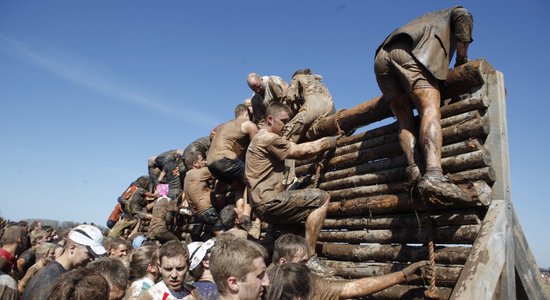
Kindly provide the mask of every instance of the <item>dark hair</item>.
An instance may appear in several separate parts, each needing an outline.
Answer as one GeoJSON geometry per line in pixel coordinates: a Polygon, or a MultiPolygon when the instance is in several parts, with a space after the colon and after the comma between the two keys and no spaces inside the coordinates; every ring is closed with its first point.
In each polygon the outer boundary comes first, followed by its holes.
{"type": "Polygon", "coordinates": [[[273,102],[267,107],[265,115],[266,120],[269,115],[274,116],[279,113],[281,112],[285,112],[291,115],[292,113],[291,109],[286,105],[282,103],[277,102],[273,102]]]}
{"type": "Polygon", "coordinates": [[[47,299],[50,300],[105,300],[109,299],[109,294],[110,288],[106,279],[98,273],[88,268],[77,268],[61,275],[56,282],[51,291],[47,299]]]}
{"type": "Polygon", "coordinates": [[[151,245],[142,245],[134,251],[132,255],[129,268],[129,272],[132,280],[135,280],[141,278],[147,274],[147,268],[149,264],[157,264],[158,254],[158,246],[153,244],[151,245]]]}
{"type": "Polygon", "coordinates": [[[125,290],[128,283],[128,272],[121,261],[117,259],[111,258],[105,257],[107,258],[101,258],[94,261],[88,263],[87,268],[95,271],[100,274],[106,279],[110,286],[115,287],[122,290],[125,290]]]}
{"type": "Polygon", "coordinates": [[[149,177],[147,176],[141,176],[135,181],[137,186],[146,189],[148,187],[149,181],[149,177]]]}
{"type": "MultiPolygon", "coordinates": [[[[185,156],[185,160],[184,164],[191,169],[193,168],[193,164],[198,160],[200,154],[201,157],[202,156],[204,155],[199,151],[192,151],[187,155],[185,156]]],[[[206,157],[203,157],[203,159],[206,159],[206,157]]]]}
{"type": "Polygon", "coordinates": [[[245,112],[248,112],[248,109],[246,105],[242,104],[238,104],[235,109],[234,111],[235,117],[236,118],[240,115],[245,112]]]}
{"type": "Polygon", "coordinates": [[[297,75],[303,74],[301,75],[312,75],[312,73],[311,69],[307,68],[304,69],[300,69],[296,70],[294,74],[293,74],[291,78],[293,78],[297,75]]]}
{"type": "Polygon", "coordinates": [[[266,295],[266,300],[292,300],[297,298],[302,299],[311,299],[312,293],[314,288],[313,285],[313,277],[309,268],[305,264],[297,263],[289,263],[282,265],[274,265],[268,272],[268,276],[270,280],[270,285],[266,295]]]}
{"type": "Polygon", "coordinates": [[[159,254],[159,259],[162,263],[162,257],[166,257],[170,258],[180,256],[178,255],[183,255],[185,260],[188,261],[189,259],[189,255],[187,247],[183,246],[183,245],[180,241],[176,240],[172,240],[167,242],[160,247],[159,254]]]}
{"type": "Polygon", "coordinates": [[[272,258],[272,264],[279,264],[279,259],[282,258],[289,260],[297,254],[301,252],[305,254],[309,253],[309,245],[306,240],[302,237],[297,235],[288,233],[281,236],[275,241],[274,246],[274,250],[272,258]]]}
{"type": "Polygon", "coordinates": [[[225,229],[229,229],[233,227],[238,216],[236,211],[235,210],[235,205],[231,204],[229,204],[224,207],[220,212],[220,220],[223,225],[224,225],[225,229]]]}

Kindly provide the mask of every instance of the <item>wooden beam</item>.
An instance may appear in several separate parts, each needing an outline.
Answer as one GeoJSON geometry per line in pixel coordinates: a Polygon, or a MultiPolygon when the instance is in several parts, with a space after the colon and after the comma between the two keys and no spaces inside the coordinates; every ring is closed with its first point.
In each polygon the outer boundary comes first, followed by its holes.
{"type": "Polygon", "coordinates": [[[503,269],[506,257],[506,248],[505,233],[507,224],[510,220],[506,219],[506,212],[507,206],[505,200],[493,200],[483,221],[479,232],[466,263],[451,296],[451,299],[485,299],[490,300],[495,292],[499,277],[503,269]]]}

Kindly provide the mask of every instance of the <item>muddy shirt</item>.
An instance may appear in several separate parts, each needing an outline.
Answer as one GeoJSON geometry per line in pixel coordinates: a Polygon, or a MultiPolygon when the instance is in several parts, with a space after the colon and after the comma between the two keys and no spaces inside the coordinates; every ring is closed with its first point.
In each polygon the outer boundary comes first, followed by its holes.
{"type": "MultiPolygon", "coordinates": [[[[201,153],[202,157],[206,160],[207,154],[211,145],[211,141],[209,136],[205,136],[197,139],[190,144],[186,147],[183,153],[184,158],[188,158],[193,152],[197,152],[201,153]]],[[[192,169],[192,163],[191,165],[186,162],[185,165],[188,171],[192,169]]]]}
{"type": "Polygon", "coordinates": [[[290,152],[291,143],[277,134],[271,133],[262,128],[254,137],[251,142],[246,153],[245,174],[247,180],[247,184],[252,197],[252,206],[256,206],[272,199],[276,195],[284,190],[283,183],[284,161],[290,152]]]}
{"type": "Polygon", "coordinates": [[[455,51],[456,40],[464,42],[473,42],[472,35],[473,20],[471,14],[464,8],[460,6],[456,6],[451,8],[429,13],[419,17],[402,27],[391,33],[379,47],[376,51],[376,55],[381,48],[390,43],[398,37],[403,36],[410,38],[412,42],[412,53],[418,61],[432,73],[438,80],[445,80],[447,76],[449,63],[455,51]]]}
{"type": "Polygon", "coordinates": [[[275,76],[263,76],[262,79],[266,86],[265,92],[264,96],[254,93],[251,99],[251,102],[253,110],[253,122],[259,125],[265,123],[265,113],[268,106],[274,101],[281,102],[284,96],[286,88],[289,86],[281,77],[275,76]]]}
{"type": "Polygon", "coordinates": [[[147,204],[145,193],[148,192],[143,188],[140,187],[136,189],[136,190],[132,195],[129,201],[129,209],[130,213],[134,213],[142,211],[144,211],[147,204]]]}
{"type": "Polygon", "coordinates": [[[166,197],[159,197],[155,202],[152,212],[152,218],[148,229],[149,233],[148,236],[152,238],[159,233],[168,231],[166,224],[166,217],[171,208],[174,211],[172,203],[173,202],[170,198],[166,197]]]}
{"type": "Polygon", "coordinates": [[[340,298],[340,295],[344,288],[345,281],[333,281],[324,279],[314,275],[312,277],[312,282],[313,294],[312,299],[317,300],[336,300],[340,298]]]}
{"type": "Polygon", "coordinates": [[[243,133],[241,127],[243,123],[248,121],[245,119],[235,119],[226,123],[219,129],[212,142],[207,158],[208,165],[222,158],[235,159],[240,157],[241,161],[244,157],[244,153],[249,143],[248,133],[243,133]]]}
{"type": "Polygon", "coordinates": [[[195,214],[200,214],[207,210],[208,208],[212,207],[212,199],[214,196],[211,189],[208,186],[207,182],[212,176],[210,172],[207,167],[205,167],[198,169],[193,169],[187,172],[187,174],[185,178],[184,189],[185,196],[189,203],[192,210],[195,214]]]}

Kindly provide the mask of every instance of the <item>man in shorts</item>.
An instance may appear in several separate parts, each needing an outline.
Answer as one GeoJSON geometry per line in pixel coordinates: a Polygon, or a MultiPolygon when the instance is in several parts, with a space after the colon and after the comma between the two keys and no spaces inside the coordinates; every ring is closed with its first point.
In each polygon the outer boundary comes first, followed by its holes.
{"type": "Polygon", "coordinates": [[[406,171],[408,180],[412,185],[418,182],[418,190],[431,201],[437,202],[433,197],[445,203],[471,201],[466,195],[443,174],[441,163],[442,133],[441,124],[439,81],[447,80],[448,66],[456,48],[457,52],[455,67],[467,62],[468,45],[473,41],[471,34],[473,23],[472,15],[463,7],[457,6],[451,8],[430,13],[417,18],[389,35],[376,51],[375,64],[376,79],[385,99],[396,117],[399,127],[399,140],[406,157],[408,164],[406,171]],[[419,137],[426,170],[423,178],[415,159],[416,146],[415,123],[413,116],[413,108],[417,108],[421,119],[419,137]]]}
{"type": "Polygon", "coordinates": [[[249,120],[248,108],[244,104],[239,104],[235,110],[236,118],[224,124],[215,135],[207,156],[207,163],[209,171],[215,178],[224,183],[231,186],[235,193],[235,202],[240,216],[244,217],[243,222],[250,223],[250,209],[245,203],[243,196],[245,187],[244,164],[244,159],[245,153],[250,141],[257,132],[258,128],[254,123],[249,120]]]}
{"type": "Polygon", "coordinates": [[[272,103],[266,111],[266,127],[260,130],[252,140],[246,154],[246,178],[253,212],[262,221],[273,224],[294,224],[305,221],[305,237],[310,246],[308,266],[315,272],[327,276],[333,275],[335,271],[321,265],[314,251],[321,228],[325,219],[330,197],[328,193],[319,189],[313,188],[285,191],[283,184],[283,173],[285,168],[284,159],[303,159],[336,147],[336,137],[327,137],[305,143],[299,144],[286,140],[281,136],[284,126],[290,119],[290,111],[288,107],[279,103],[272,103]]]}
{"type": "Polygon", "coordinates": [[[189,159],[192,163],[192,169],[187,172],[184,184],[184,190],[185,196],[196,219],[201,225],[194,230],[194,239],[199,239],[202,231],[206,232],[202,239],[209,237],[210,233],[217,235],[224,231],[224,227],[220,220],[219,214],[212,205],[212,201],[214,200],[214,194],[212,190],[208,185],[208,181],[213,178],[212,175],[206,165],[201,153],[195,152],[191,154],[189,159]]]}

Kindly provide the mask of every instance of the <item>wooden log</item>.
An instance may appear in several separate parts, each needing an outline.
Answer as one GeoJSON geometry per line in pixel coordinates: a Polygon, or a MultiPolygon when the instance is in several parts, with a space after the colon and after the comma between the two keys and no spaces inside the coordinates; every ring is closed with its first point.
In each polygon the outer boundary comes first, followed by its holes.
{"type": "Polygon", "coordinates": [[[472,110],[474,111],[469,111],[456,115],[450,115],[449,117],[441,119],[441,127],[443,128],[447,127],[461,123],[474,119],[479,118],[483,115],[477,110],[472,110]]]}
{"type": "Polygon", "coordinates": [[[399,167],[406,167],[406,160],[404,155],[393,157],[386,159],[370,162],[366,162],[349,168],[336,170],[327,170],[323,174],[321,178],[320,182],[334,180],[351,176],[359,175],[378,171],[388,169],[399,167]]]}
{"type": "MultiPolygon", "coordinates": [[[[336,261],[334,260],[324,260],[323,262],[330,267],[334,268],[337,276],[349,279],[353,279],[385,275],[393,272],[400,271],[409,264],[393,263],[363,262],[336,261]]],[[[438,286],[451,287],[452,288],[456,282],[462,269],[462,266],[452,265],[454,266],[440,265],[439,264],[435,267],[437,268],[436,277],[436,285],[438,286]]],[[[421,284],[423,283],[421,279],[413,282],[407,282],[410,284],[421,284]]]]}
{"type": "MultiPolygon", "coordinates": [[[[426,288],[413,285],[395,285],[381,291],[365,297],[361,299],[410,299],[427,299],[424,295],[426,288]]],[[[452,290],[451,288],[441,287],[439,289],[438,287],[439,297],[440,300],[447,299],[450,297],[452,290]]]]}
{"type": "MultiPolygon", "coordinates": [[[[360,245],[325,243],[321,243],[317,245],[317,253],[322,257],[330,259],[352,261],[367,261],[390,262],[398,261],[401,262],[415,262],[428,258],[428,250],[427,246],[395,245],[381,244],[364,244],[360,245]]],[[[446,247],[438,246],[435,250],[435,259],[437,263],[446,264],[456,264],[461,265],[465,263],[471,248],[466,246],[452,246],[446,247]]]]}
{"type": "MultiPolygon", "coordinates": [[[[394,215],[372,216],[338,219],[325,219],[323,229],[338,229],[359,230],[382,229],[409,228],[425,228],[426,226],[425,218],[417,216],[416,214],[401,214],[399,215],[394,215]]],[[[433,226],[437,227],[457,225],[473,225],[480,224],[480,218],[479,213],[475,210],[468,210],[464,211],[442,212],[432,215],[433,222],[433,226]]]]}
{"type": "MultiPolygon", "coordinates": [[[[338,126],[335,124],[338,123],[341,129],[345,131],[363,126],[386,118],[393,115],[386,101],[379,96],[347,110],[344,110],[336,114],[323,119],[319,123],[318,137],[334,135],[338,134],[338,126]]],[[[442,95],[446,95],[445,89],[453,90],[453,95],[462,91],[467,91],[468,89],[482,84],[483,80],[481,74],[487,64],[482,62],[472,61],[460,66],[449,72],[449,77],[442,91],[442,95]]]]}
{"type": "MultiPolygon", "coordinates": [[[[378,230],[342,231],[322,231],[319,236],[319,241],[324,242],[337,242],[360,243],[424,243],[427,239],[427,230],[421,231],[417,229],[400,229],[396,230],[378,230]]],[[[434,242],[442,244],[470,244],[475,241],[480,225],[464,225],[462,226],[452,226],[436,228],[433,229],[434,242]]]]}
{"type": "Polygon", "coordinates": [[[452,69],[448,72],[446,81],[441,87],[441,98],[444,99],[450,98],[462,94],[471,92],[472,89],[481,86],[484,82],[484,75],[493,72],[493,69],[490,63],[483,59],[480,59],[471,61],[459,67],[452,69]]]}
{"type": "Polygon", "coordinates": [[[457,184],[470,182],[473,181],[484,181],[490,184],[494,182],[496,178],[495,172],[492,167],[483,167],[485,168],[473,169],[449,174],[449,177],[453,183],[457,184]]]}
{"type": "Polygon", "coordinates": [[[483,150],[473,151],[475,152],[466,153],[455,156],[450,157],[442,158],[442,165],[444,172],[457,172],[472,169],[487,167],[491,166],[490,154],[487,150],[483,150]]]}
{"type": "Polygon", "coordinates": [[[452,144],[447,145],[442,147],[442,158],[448,157],[475,151],[484,149],[482,144],[479,139],[475,138],[469,138],[469,139],[452,144]]]}
{"type": "Polygon", "coordinates": [[[360,195],[369,188],[373,190],[377,187],[389,186],[383,185],[364,187],[352,189],[347,189],[344,191],[355,190],[345,194],[342,193],[336,194],[341,191],[330,192],[331,196],[331,201],[328,206],[327,215],[331,217],[356,216],[405,212],[409,212],[413,209],[419,211],[445,209],[453,209],[473,207],[490,204],[491,200],[490,195],[491,195],[490,188],[485,182],[481,181],[475,181],[477,182],[460,185],[457,186],[474,200],[470,203],[459,203],[441,207],[433,206],[426,208],[420,199],[415,198],[411,198],[410,193],[404,192],[395,194],[375,195],[364,197],[360,195]],[[345,196],[349,197],[349,199],[338,199],[345,196]]]}
{"type": "MultiPolygon", "coordinates": [[[[373,147],[363,148],[361,146],[359,151],[338,156],[333,157],[325,163],[325,167],[329,169],[341,169],[368,161],[381,159],[403,154],[403,152],[398,141],[382,144],[373,147]]],[[[442,130],[444,145],[447,145],[475,137],[482,139],[488,134],[489,126],[488,118],[482,116],[482,118],[471,120],[464,123],[457,124],[442,130]]],[[[296,167],[296,174],[301,175],[311,173],[319,160],[314,158],[309,160],[303,165],[296,167]]]]}

